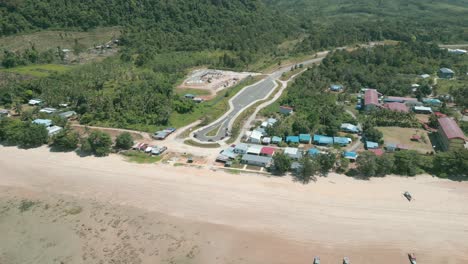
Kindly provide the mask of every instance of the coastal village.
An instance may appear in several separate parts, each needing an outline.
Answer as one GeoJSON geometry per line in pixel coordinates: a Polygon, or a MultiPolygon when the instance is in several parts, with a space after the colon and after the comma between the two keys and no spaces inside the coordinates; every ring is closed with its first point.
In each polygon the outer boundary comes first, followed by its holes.
{"type": "MultiPolygon", "coordinates": [[[[280,153],[286,155],[291,161],[290,171],[294,174],[300,170],[301,166],[299,162],[305,156],[313,158],[319,155],[333,155],[337,163],[333,166],[338,167],[341,159],[349,160],[351,169],[359,156],[365,152],[372,152],[377,156],[398,151],[415,150],[421,153],[430,155],[437,151],[446,151],[458,148],[468,148],[467,138],[453,117],[449,117],[439,111],[443,107],[451,107],[448,95],[424,98],[389,96],[382,94],[376,88],[362,88],[359,94],[354,94],[356,104],[354,108],[348,107],[348,112],[355,118],[353,123],[343,123],[336,129],[340,131],[336,135],[318,134],[302,134],[283,136],[272,134],[268,131],[281,119],[295,114],[293,106],[281,105],[273,116],[265,117],[258,116],[249,130],[243,132],[238,141],[231,144],[221,150],[217,156],[213,165],[231,170],[255,171],[269,173],[274,166],[274,155],[280,153]],[[383,134],[383,140],[378,143],[367,138],[359,121],[360,117],[376,111],[387,111],[407,113],[415,116],[419,123],[419,127],[407,128],[389,125],[378,128],[383,134]],[[428,121],[436,118],[436,123],[428,121]]],[[[40,99],[34,98],[29,100],[27,107],[39,108],[37,116],[31,123],[46,126],[50,138],[63,130],[63,126],[67,121],[74,122],[78,117],[68,103],[59,104],[56,109],[40,99]]],[[[162,155],[166,152],[172,153],[171,157],[178,156],[177,152],[158,143],[147,142],[135,142],[131,150],[157,156],[162,155]]],[[[454,72],[447,68],[441,68],[436,77],[424,73],[417,79],[439,78],[448,80],[454,78],[454,72]]],[[[167,128],[156,132],[150,137],[154,140],[162,141],[175,132],[177,128],[167,128]]],[[[325,92],[340,94],[344,92],[347,88],[337,84],[331,84],[325,92]]],[[[192,100],[199,103],[205,101],[193,94],[184,94],[185,100],[192,100]]],[[[193,154],[184,154],[187,163],[193,163],[193,154]]],[[[10,116],[12,112],[3,108],[0,112],[1,116],[10,116]]],[[[420,85],[416,83],[407,88],[416,93],[420,85]]],[[[199,164],[210,164],[210,162],[199,158],[199,164]]],[[[210,75],[216,73],[221,77],[222,72],[213,71],[210,75]]],[[[462,120],[468,119],[464,114],[462,109],[462,120]]]]}

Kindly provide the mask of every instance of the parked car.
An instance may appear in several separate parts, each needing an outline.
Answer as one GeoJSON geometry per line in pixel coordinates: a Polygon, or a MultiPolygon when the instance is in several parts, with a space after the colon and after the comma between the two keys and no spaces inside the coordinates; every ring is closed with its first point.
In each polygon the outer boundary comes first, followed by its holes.
{"type": "Polygon", "coordinates": [[[149,153],[152,152],[153,146],[149,146],[145,149],[145,153],[149,153]]]}
{"type": "Polygon", "coordinates": [[[153,155],[160,155],[166,151],[167,149],[167,147],[158,147],[156,146],[152,148],[151,153],[153,155]]]}

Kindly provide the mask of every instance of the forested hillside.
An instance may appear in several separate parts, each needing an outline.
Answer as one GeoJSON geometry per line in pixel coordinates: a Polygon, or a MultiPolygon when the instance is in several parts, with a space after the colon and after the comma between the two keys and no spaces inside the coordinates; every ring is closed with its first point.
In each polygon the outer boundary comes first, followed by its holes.
{"type": "Polygon", "coordinates": [[[109,26],[118,25],[125,26],[127,35],[124,39],[126,45],[138,49],[150,49],[155,51],[170,50],[182,50],[186,51],[212,49],[217,49],[239,51],[259,51],[270,48],[283,39],[290,31],[291,24],[281,17],[278,13],[271,11],[259,0],[248,1],[236,0],[232,1],[222,0],[174,0],[170,1],[158,0],[138,0],[134,1],[114,0],[81,0],[77,1],[55,0],[48,1],[40,0],[8,0],[0,2],[0,36],[22,32],[30,30],[63,28],[77,28],[85,30],[99,26],[109,26]]]}
{"type": "Polygon", "coordinates": [[[443,43],[454,42],[468,42],[468,0],[443,0],[439,1],[427,0],[394,0],[390,1],[374,0],[354,0],[350,1],[334,0],[265,0],[269,5],[284,10],[300,24],[307,36],[303,42],[298,45],[298,51],[314,50],[326,47],[346,45],[350,43],[388,39],[407,41],[413,39],[424,41],[434,41],[443,43]]]}
{"type": "MultiPolygon", "coordinates": [[[[172,113],[179,111],[189,114],[194,109],[193,105],[175,109],[174,104],[180,105],[180,100],[173,90],[176,84],[187,72],[188,68],[201,65],[220,68],[243,69],[260,58],[273,53],[277,46],[295,31],[295,26],[286,18],[266,7],[262,1],[226,0],[137,0],[133,1],[113,0],[81,0],[77,1],[53,0],[20,0],[0,1],[0,35],[5,35],[43,30],[60,29],[88,30],[95,27],[120,25],[123,31],[119,44],[119,55],[95,64],[79,66],[71,71],[42,78],[17,82],[10,82],[0,90],[0,105],[11,107],[25,102],[32,97],[39,97],[46,101],[48,106],[56,106],[62,102],[69,102],[81,116],[81,123],[150,130],[157,126],[169,125],[168,121],[172,113]]],[[[53,46],[46,52],[38,52],[31,42],[31,48],[23,51],[5,51],[2,65],[9,68],[24,65],[46,63],[62,63],[64,55],[59,47],[53,46]]]]}

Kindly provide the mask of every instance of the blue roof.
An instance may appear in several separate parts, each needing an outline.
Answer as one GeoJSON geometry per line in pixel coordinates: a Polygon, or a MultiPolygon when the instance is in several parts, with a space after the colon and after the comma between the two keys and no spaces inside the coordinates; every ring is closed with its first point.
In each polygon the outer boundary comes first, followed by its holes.
{"type": "Polygon", "coordinates": [[[40,125],[51,126],[52,124],[52,120],[46,119],[34,119],[36,120],[32,121],[32,123],[40,125]]]}
{"type": "Polygon", "coordinates": [[[312,148],[308,150],[309,157],[310,156],[314,156],[319,154],[319,150],[315,148],[312,148]]]}
{"type": "Polygon", "coordinates": [[[313,140],[315,142],[319,144],[333,144],[333,138],[331,137],[320,135],[314,135],[313,140]]]}
{"type": "Polygon", "coordinates": [[[355,158],[357,157],[357,153],[355,152],[350,152],[346,151],[344,152],[343,153],[343,157],[348,158],[355,158]]]}
{"type": "Polygon", "coordinates": [[[439,104],[443,103],[438,99],[434,98],[424,98],[423,101],[423,103],[439,104]]]}
{"type": "Polygon", "coordinates": [[[297,136],[287,136],[286,138],[286,142],[299,143],[299,137],[297,136]]]}
{"type": "Polygon", "coordinates": [[[333,140],[335,144],[344,145],[346,145],[350,143],[348,138],[344,137],[334,137],[333,140]]]}
{"type": "Polygon", "coordinates": [[[311,138],[311,135],[309,134],[300,134],[299,136],[299,140],[302,142],[306,141],[309,142],[310,142],[311,138]]]}
{"type": "Polygon", "coordinates": [[[271,140],[273,143],[278,143],[282,142],[282,138],[277,136],[273,136],[271,140]]]}
{"type": "Polygon", "coordinates": [[[334,91],[343,89],[343,86],[342,85],[338,85],[334,84],[335,85],[331,85],[330,88],[331,90],[335,90],[334,91]]]}
{"type": "Polygon", "coordinates": [[[366,148],[369,149],[374,149],[379,147],[379,144],[375,142],[370,141],[366,141],[366,148]]]}

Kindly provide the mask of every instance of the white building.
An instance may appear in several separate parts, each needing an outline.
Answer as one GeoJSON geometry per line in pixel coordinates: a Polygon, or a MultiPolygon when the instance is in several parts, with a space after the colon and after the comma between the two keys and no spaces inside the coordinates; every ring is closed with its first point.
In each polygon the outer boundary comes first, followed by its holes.
{"type": "Polygon", "coordinates": [[[263,135],[262,134],[260,131],[255,130],[253,131],[252,132],[249,137],[249,142],[257,144],[261,144],[261,139],[263,135]]]}
{"type": "Polygon", "coordinates": [[[47,128],[49,137],[50,136],[52,136],[57,134],[64,128],[57,126],[50,126],[48,127],[47,128]]]}

